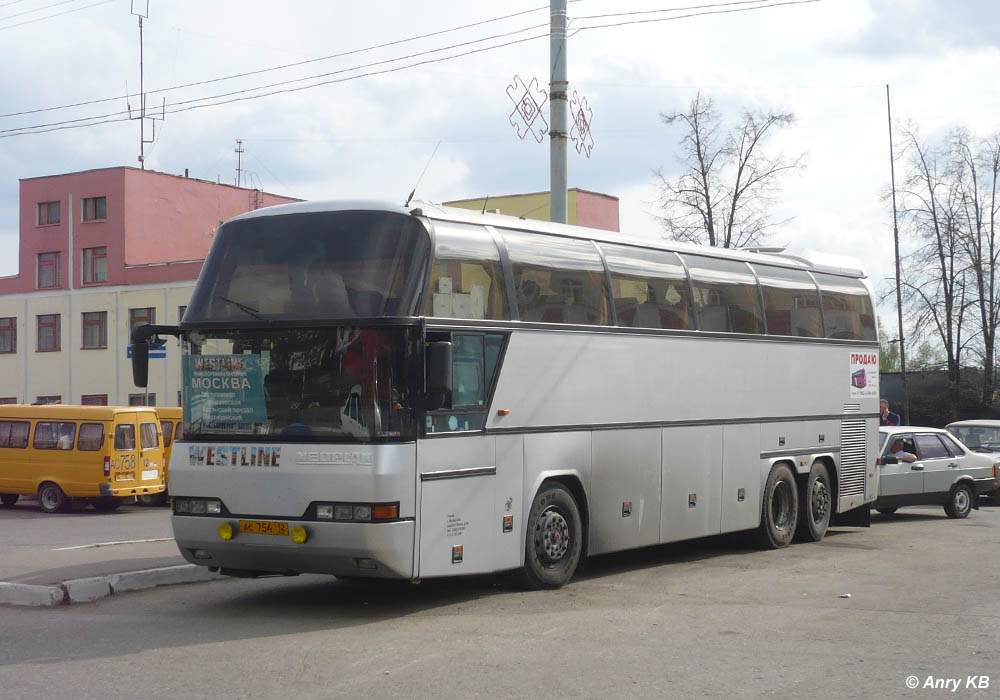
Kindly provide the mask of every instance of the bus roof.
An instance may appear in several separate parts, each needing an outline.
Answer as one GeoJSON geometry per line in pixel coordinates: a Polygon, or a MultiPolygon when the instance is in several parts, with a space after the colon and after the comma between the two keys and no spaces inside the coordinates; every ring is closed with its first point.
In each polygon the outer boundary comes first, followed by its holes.
{"type": "Polygon", "coordinates": [[[803,249],[767,248],[729,249],[665,240],[644,239],[617,232],[487,212],[482,213],[469,209],[450,207],[423,201],[415,201],[408,208],[386,200],[362,199],[346,200],[319,200],[278,205],[259,209],[236,216],[231,221],[264,217],[311,213],[346,211],[366,211],[395,213],[406,216],[423,216],[431,220],[494,226],[498,228],[541,233],[593,240],[604,243],[622,244],[654,249],[764,263],[863,278],[868,277],[860,261],[850,257],[803,249]]]}
{"type": "Polygon", "coordinates": [[[57,404],[32,405],[24,404],[8,404],[0,406],[0,419],[20,418],[25,419],[78,420],[85,420],[108,421],[113,420],[116,415],[128,413],[149,413],[155,411],[155,407],[137,406],[92,406],[57,404]]]}

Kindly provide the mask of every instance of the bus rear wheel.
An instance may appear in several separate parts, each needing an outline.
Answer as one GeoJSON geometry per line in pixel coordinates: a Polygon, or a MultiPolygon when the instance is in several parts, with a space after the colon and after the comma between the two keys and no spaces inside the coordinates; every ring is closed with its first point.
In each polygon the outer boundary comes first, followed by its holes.
{"type": "Polygon", "coordinates": [[[71,508],[71,500],[58,485],[52,482],[45,482],[39,487],[38,498],[41,510],[47,513],[60,513],[69,511],[71,508]]]}
{"type": "Polygon", "coordinates": [[[0,494],[0,503],[5,507],[12,507],[16,504],[19,499],[19,494],[0,494]]]}
{"type": "Polygon", "coordinates": [[[582,521],[577,503],[571,493],[562,485],[554,483],[542,487],[532,503],[527,522],[525,561],[520,577],[522,583],[531,589],[558,588],[566,584],[573,576],[581,559],[583,542],[582,521]]]}
{"type": "Polygon", "coordinates": [[[799,497],[799,519],[796,536],[800,541],[819,541],[823,539],[828,528],[832,512],[833,500],[829,472],[825,464],[820,461],[815,461],[812,466],[806,480],[802,482],[799,497]]]}
{"type": "Polygon", "coordinates": [[[772,467],[765,485],[762,501],[761,521],[756,533],[758,545],[766,549],[782,548],[790,544],[796,532],[798,517],[798,491],[793,473],[786,464],[781,463],[772,467]]]}

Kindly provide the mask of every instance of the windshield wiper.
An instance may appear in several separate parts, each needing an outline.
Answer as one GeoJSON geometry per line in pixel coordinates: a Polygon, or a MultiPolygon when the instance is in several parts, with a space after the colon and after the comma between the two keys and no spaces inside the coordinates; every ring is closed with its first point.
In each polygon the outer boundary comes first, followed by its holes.
{"type": "Polygon", "coordinates": [[[233,305],[248,314],[259,320],[265,321],[268,320],[259,314],[259,310],[242,303],[233,300],[221,295],[216,295],[216,298],[220,299],[233,305]]]}

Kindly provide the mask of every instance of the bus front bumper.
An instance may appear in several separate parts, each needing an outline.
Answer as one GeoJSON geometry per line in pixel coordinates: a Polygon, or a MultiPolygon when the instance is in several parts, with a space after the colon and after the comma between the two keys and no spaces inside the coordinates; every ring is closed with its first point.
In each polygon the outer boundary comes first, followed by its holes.
{"type": "Polygon", "coordinates": [[[240,532],[238,518],[173,515],[172,522],[175,539],[184,558],[194,564],[253,575],[314,573],[345,576],[412,579],[413,575],[414,520],[379,523],[348,523],[305,521],[287,521],[288,531],[299,525],[306,529],[306,542],[297,545],[288,535],[257,534],[240,532]],[[232,530],[232,539],[225,540],[220,537],[219,526],[227,522],[232,530]]]}

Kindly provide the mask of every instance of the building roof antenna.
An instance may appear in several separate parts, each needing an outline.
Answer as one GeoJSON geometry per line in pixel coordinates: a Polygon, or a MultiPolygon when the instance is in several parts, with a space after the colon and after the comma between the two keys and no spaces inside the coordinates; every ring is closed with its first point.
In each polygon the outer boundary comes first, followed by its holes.
{"type": "Polygon", "coordinates": [[[442,140],[439,140],[419,177],[417,182],[409,194],[404,204],[404,208],[409,205],[415,194],[415,192],[435,155],[442,140]]]}

